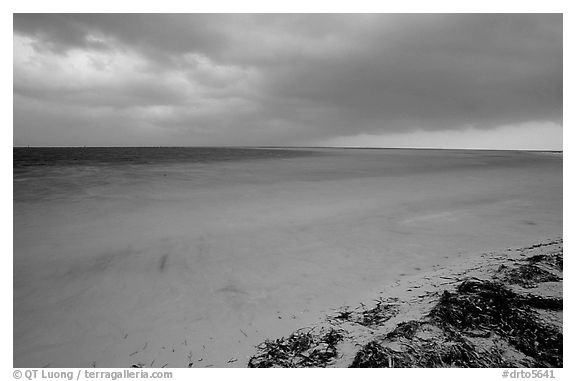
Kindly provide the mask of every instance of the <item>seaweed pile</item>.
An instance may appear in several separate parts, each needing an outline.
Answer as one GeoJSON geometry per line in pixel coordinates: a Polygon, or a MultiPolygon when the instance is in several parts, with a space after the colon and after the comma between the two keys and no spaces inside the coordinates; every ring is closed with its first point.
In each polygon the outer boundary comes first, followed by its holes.
{"type": "Polygon", "coordinates": [[[304,367],[324,367],[337,355],[336,346],[343,338],[343,334],[333,328],[316,334],[313,329],[306,332],[298,331],[285,338],[278,339],[273,341],[267,340],[259,346],[259,353],[249,359],[248,366],[252,368],[258,368],[281,367],[285,368],[304,367]]]}
{"type": "MultiPolygon", "coordinates": [[[[344,322],[351,323],[347,327],[360,326],[368,328],[372,335],[366,338],[360,350],[355,350],[347,363],[333,361],[339,357],[338,348],[343,348],[343,341],[350,341],[355,336],[346,330],[323,329],[320,333],[298,331],[287,338],[266,342],[260,345],[258,354],[250,359],[249,367],[321,367],[332,366],[405,368],[410,367],[563,367],[563,337],[561,319],[563,304],[562,297],[551,297],[541,293],[539,286],[543,282],[562,282],[562,250],[547,254],[539,254],[523,259],[512,260],[514,265],[496,265],[488,271],[486,280],[470,276],[453,283],[453,287],[445,290],[433,299],[431,309],[417,320],[409,320],[387,327],[387,322],[395,316],[397,322],[401,317],[401,301],[393,298],[377,300],[375,307],[367,309],[363,306],[353,310],[347,307],[327,319],[333,327],[344,322]],[[381,332],[384,326],[388,333],[374,335],[376,328],[381,332]]],[[[549,283],[549,287],[562,287],[557,283],[549,283]]]]}
{"type": "Polygon", "coordinates": [[[472,343],[457,332],[436,332],[435,326],[427,323],[422,323],[415,321],[403,323],[409,325],[411,330],[405,330],[401,332],[392,332],[380,343],[376,340],[371,341],[357,353],[351,366],[352,368],[361,367],[368,367],[375,368],[379,367],[396,368],[421,367],[429,368],[440,367],[498,367],[507,366],[497,348],[492,348],[488,350],[479,350],[472,343]]]}
{"type": "Polygon", "coordinates": [[[366,327],[373,327],[381,325],[393,317],[398,313],[397,298],[390,298],[388,299],[379,299],[375,301],[376,303],[375,307],[368,309],[367,310],[363,304],[361,309],[357,308],[356,310],[350,311],[347,307],[342,310],[336,315],[332,317],[332,319],[340,322],[345,321],[362,325],[366,327]]]}
{"type": "Polygon", "coordinates": [[[547,255],[541,254],[535,255],[527,258],[527,262],[532,264],[536,264],[545,265],[549,266],[556,270],[563,270],[563,256],[561,252],[547,255]]]}
{"type": "Polygon", "coordinates": [[[561,279],[556,275],[532,263],[527,264],[524,264],[516,268],[508,269],[503,264],[500,270],[505,273],[505,282],[512,284],[517,284],[525,288],[534,288],[538,286],[538,283],[547,282],[557,282],[561,279]]]}
{"type": "MultiPolygon", "coordinates": [[[[457,286],[454,292],[446,291],[425,319],[400,323],[396,329],[382,338],[371,341],[357,353],[350,367],[562,367],[562,332],[560,328],[546,322],[539,316],[538,309],[562,311],[562,298],[548,298],[537,295],[515,293],[503,282],[475,279],[466,279],[457,286]]],[[[542,276],[543,270],[534,264],[539,262],[554,263],[557,268],[561,268],[562,257],[557,254],[554,258],[548,256],[530,257],[528,263],[507,271],[503,279],[519,284],[510,274],[526,277],[526,283],[520,283],[525,287],[533,287],[536,282],[558,282],[561,278],[549,272],[542,276]]]]}

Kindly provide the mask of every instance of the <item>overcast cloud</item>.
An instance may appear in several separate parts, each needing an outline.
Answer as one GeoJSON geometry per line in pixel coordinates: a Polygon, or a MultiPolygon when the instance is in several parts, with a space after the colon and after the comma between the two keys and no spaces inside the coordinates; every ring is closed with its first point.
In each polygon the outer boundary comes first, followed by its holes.
{"type": "Polygon", "coordinates": [[[438,136],[464,140],[451,143],[469,147],[475,137],[483,136],[485,148],[562,148],[562,16],[553,14],[459,15],[134,15],[22,15],[14,15],[14,145],[320,145],[324,144],[388,146],[402,139],[408,147],[413,136],[415,146],[438,145],[438,136]],[[511,140],[525,133],[537,146],[515,146],[511,140]]]}

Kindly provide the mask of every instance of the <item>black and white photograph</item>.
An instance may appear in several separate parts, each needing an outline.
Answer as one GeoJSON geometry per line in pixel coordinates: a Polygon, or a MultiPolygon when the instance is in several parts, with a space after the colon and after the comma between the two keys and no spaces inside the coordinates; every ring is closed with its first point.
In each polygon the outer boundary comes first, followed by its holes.
{"type": "Polygon", "coordinates": [[[150,368],[160,373],[175,368],[269,368],[503,368],[495,379],[517,378],[538,368],[538,378],[556,378],[563,366],[563,13],[331,13],[13,13],[12,236],[13,368],[38,369],[54,379],[67,377],[49,369],[150,368]]]}

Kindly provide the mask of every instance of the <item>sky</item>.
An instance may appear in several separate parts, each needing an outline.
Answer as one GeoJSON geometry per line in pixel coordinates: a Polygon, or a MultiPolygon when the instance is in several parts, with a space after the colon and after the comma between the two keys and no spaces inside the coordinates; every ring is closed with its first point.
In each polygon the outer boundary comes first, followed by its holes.
{"type": "Polygon", "coordinates": [[[14,146],[347,146],[445,148],[531,149],[562,150],[562,14],[554,14],[174,14],[15,14],[13,21],[13,76],[14,146]]]}

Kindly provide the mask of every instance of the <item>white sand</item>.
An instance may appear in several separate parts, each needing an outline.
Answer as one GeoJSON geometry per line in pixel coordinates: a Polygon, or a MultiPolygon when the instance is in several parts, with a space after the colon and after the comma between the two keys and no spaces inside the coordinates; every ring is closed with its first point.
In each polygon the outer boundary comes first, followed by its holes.
{"type": "Polygon", "coordinates": [[[371,151],[341,150],[326,156],[213,164],[46,170],[42,179],[15,178],[14,233],[14,366],[122,367],[141,362],[147,366],[186,367],[190,358],[194,366],[244,366],[255,345],[269,337],[279,337],[313,322],[332,308],[347,304],[354,305],[386,284],[468,255],[489,250],[529,245],[562,235],[562,155],[512,152],[423,151],[371,151]]]}

